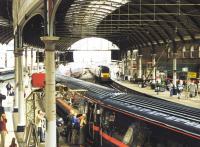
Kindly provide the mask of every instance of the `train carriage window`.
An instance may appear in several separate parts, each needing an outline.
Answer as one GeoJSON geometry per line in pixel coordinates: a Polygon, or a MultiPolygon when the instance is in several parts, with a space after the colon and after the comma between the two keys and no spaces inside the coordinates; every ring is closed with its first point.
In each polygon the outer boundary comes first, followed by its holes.
{"type": "Polygon", "coordinates": [[[102,116],[102,124],[103,132],[104,132],[113,137],[117,139],[122,140],[122,138],[124,135],[127,129],[127,123],[125,123],[129,121],[126,121],[124,123],[124,119],[122,122],[122,118],[121,114],[114,112],[104,109],[102,116]]]}

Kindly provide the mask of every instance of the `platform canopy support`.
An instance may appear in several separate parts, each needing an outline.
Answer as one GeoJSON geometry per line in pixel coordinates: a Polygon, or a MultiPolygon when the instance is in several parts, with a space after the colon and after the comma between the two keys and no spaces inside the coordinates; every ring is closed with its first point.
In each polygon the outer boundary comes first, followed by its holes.
{"type": "Polygon", "coordinates": [[[59,38],[60,37],[50,36],[44,36],[46,37],[41,37],[41,39],[45,44],[45,66],[46,71],[45,84],[45,102],[46,104],[45,109],[47,121],[47,127],[45,145],[47,147],[56,147],[56,108],[55,89],[55,45],[57,40],[58,42],[59,38]]]}
{"type": "Polygon", "coordinates": [[[142,55],[140,53],[138,56],[138,78],[140,78],[141,80],[142,76],[142,55]]]}
{"type": "Polygon", "coordinates": [[[155,84],[156,82],[156,54],[152,54],[152,69],[153,67],[152,74],[152,83],[155,84]]]}

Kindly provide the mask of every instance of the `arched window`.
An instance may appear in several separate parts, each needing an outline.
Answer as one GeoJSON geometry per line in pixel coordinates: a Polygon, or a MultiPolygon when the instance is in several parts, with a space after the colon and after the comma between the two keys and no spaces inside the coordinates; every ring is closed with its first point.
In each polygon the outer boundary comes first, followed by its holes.
{"type": "Polygon", "coordinates": [[[194,47],[193,44],[190,48],[190,58],[193,58],[194,47]]]}
{"type": "Polygon", "coordinates": [[[186,47],[184,46],[183,45],[182,52],[182,58],[185,58],[186,47]]]}
{"type": "Polygon", "coordinates": [[[200,58],[200,46],[198,46],[198,58],[200,58]]]}
{"type": "Polygon", "coordinates": [[[167,57],[170,58],[170,56],[171,48],[169,46],[168,50],[168,54],[167,57]]]}

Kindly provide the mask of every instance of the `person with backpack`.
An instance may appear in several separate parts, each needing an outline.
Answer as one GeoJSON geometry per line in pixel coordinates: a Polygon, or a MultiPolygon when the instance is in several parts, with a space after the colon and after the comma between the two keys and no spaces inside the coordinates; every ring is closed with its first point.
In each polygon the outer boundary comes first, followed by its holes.
{"type": "Polygon", "coordinates": [[[12,86],[9,81],[8,84],[6,86],[7,92],[7,96],[9,96],[12,86]]]}
{"type": "Polygon", "coordinates": [[[78,135],[80,127],[80,123],[78,117],[77,119],[77,115],[76,112],[73,116],[72,121],[72,144],[76,144],[77,143],[78,135]]]}
{"type": "Polygon", "coordinates": [[[66,141],[67,143],[71,143],[72,133],[72,121],[74,113],[74,112],[75,111],[71,110],[69,115],[67,116],[66,125],[66,141]]]}

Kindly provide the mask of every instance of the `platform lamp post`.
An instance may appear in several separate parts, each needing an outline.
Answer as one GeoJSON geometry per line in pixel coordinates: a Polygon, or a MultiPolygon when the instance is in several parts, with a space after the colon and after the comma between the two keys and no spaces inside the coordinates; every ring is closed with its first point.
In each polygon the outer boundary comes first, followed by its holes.
{"type": "Polygon", "coordinates": [[[24,82],[23,78],[24,80],[23,64],[23,53],[24,49],[21,47],[17,49],[18,55],[18,75],[19,73],[18,77],[19,91],[18,96],[19,94],[19,120],[17,128],[18,133],[19,132],[23,132],[25,128],[26,120],[25,114],[26,110],[24,109],[26,109],[25,105],[24,92],[24,82]]]}
{"type": "Polygon", "coordinates": [[[141,48],[139,46],[138,51],[138,78],[141,79],[142,77],[142,56],[143,56],[141,52],[141,48]]]}
{"type": "Polygon", "coordinates": [[[14,45],[14,50],[15,64],[15,90],[14,103],[14,107],[13,112],[18,112],[18,87],[19,89],[18,85],[19,87],[18,80],[18,54],[16,46],[16,42],[14,45]]]}
{"type": "Polygon", "coordinates": [[[24,79],[23,68],[23,53],[24,49],[23,48],[21,26],[17,26],[17,30],[15,33],[14,43],[15,49],[14,48],[15,54],[15,88],[16,88],[15,91],[16,92],[15,95],[14,112],[17,112],[19,107],[19,114],[17,128],[17,132],[23,132],[25,127],[26,121],[25,112],[26,106],[25,108],[24,93],[24,82],[23,77],[24,79]]]}
{"type": "Polygon", "coordinates": [[[176,44],[177,43],[173,42],[173,84],[176,88],[177,84],[176,85],[177,78],[177,55],[176,44]]]}
{"type": "Polygon", "coordinates": [[[56,109],[55,90],[55,45],[57,40],[58,42],[59,38],[60,37],[50,36],[43,36],[45,37],[41,37],[41,39],[45,44],[45,67],[46,71],[45,84],[45,98],[46,104],[45,109],[47,121],[46,142],[45,147],[56,147],[56,109]]]}
{"type": "Polygon", "coordinates": [[[156,54],[155,47],[156,46],[152,45],[152,55],[151,53],[152,59],[152,69],[153,67],[152,72],[152,83],[155,84],[156,82],[156,54]]]}
{"type": "Polygon", "coordinates": [[[156,53],[152,54],[152,68],[153,66],[152,73],[152,83],[155,84],[156,82],[156,61],[155,57],[156,59],[156,54],[154,54],[156,53]]]}

